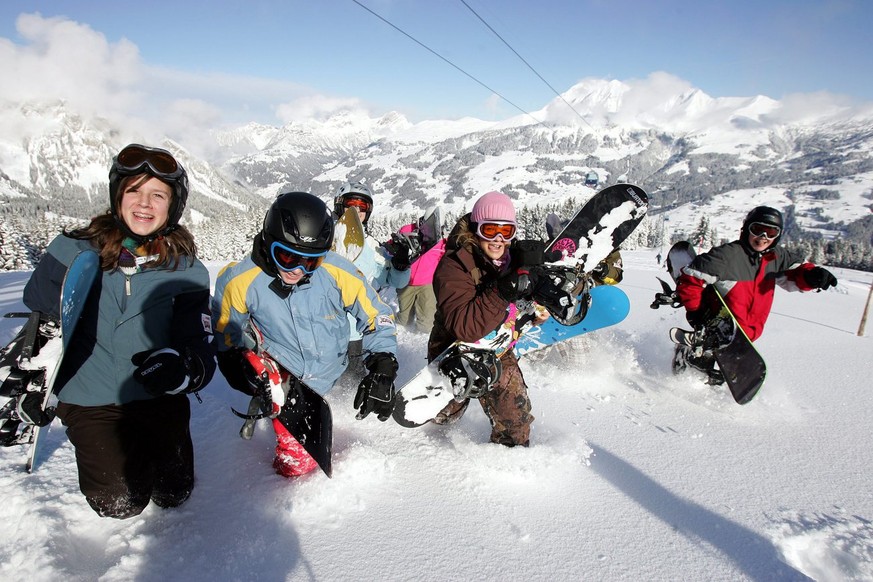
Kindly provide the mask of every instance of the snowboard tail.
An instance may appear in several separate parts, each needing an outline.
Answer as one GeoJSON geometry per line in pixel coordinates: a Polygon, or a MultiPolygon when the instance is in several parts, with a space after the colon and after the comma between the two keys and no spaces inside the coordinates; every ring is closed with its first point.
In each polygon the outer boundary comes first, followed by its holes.
{"type": "Polygon", "coordinates": [[[241,439],[251,439],[256,421],[263,418],[278,420],[328,477],[332,477],[332,414],[330,406],[323,397],[276,362],[263,348],[262,333],[251,319],[249,324],[254,350],[247,350],[246,357],[257,375],[263,390],[253,396],[248,406],[248,414],[243,414],[231,408],[232,412],[245,420],[240,430],[241,439]]]}

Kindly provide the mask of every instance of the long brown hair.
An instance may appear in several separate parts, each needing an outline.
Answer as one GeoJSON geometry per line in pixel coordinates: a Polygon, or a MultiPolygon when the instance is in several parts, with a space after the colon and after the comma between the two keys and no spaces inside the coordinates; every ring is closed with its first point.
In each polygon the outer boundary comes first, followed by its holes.
{"type": "MultiPolygon", "coordinates": [[[[125,235],[108,208],[105,213],[92,218],[88,226],[64,232],[65,235],[75,239],[88,240],[98,251],[101,258],[101,269],[107,271],[116,270],[125,235]]],[[[144,245],[147,255],[158,255],[158,260],[145,266],[171,266],[175,271],[182,256],[196,257],[197,250],[193,235],[184,226],[179,225],[174,231],[144,245]]],[[[126,177],[119,186],[117,195],[116,206],[120,206],[120,199],[129,187],[137,188],[154,176],[144,173],[138,175],[126,177]]]]}

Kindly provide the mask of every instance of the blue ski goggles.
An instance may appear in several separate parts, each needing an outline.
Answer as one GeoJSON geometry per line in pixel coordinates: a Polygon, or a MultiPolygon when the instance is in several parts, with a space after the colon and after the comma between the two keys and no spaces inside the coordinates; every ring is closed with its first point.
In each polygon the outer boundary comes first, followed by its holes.
{"type": "Polygon", "coordinates": [[[271,256],[277,268],[285,272],[290,272],[296,270],[302,270],[304,274],[312,274],[322,263],[328,251],[324,251],[317,253],[302,253],[277,241],[272,243],[270,250],[271,256]]]}

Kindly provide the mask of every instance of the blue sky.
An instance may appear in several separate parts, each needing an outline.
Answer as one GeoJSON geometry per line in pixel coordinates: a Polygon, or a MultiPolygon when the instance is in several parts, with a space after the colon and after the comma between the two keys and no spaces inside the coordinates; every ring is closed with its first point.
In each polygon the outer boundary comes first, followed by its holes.
{"type": "MultiPolygon", "coordinates": [[[[0,67],[6,70],[0,97],[15,98],[32,93],[57,93],[62,97],[103,106],[99,95],[111,91],[114,105],[128,100],[144,110],[175,99],[174,110],[230,123],[253,121],[273,124],[354,104],[374,114],[400,110],[413,121],[469,116],[501,120],[519,111],[350,0],[177,1],[6,0],[0,3],[0,67]],[[22,25],[18,15],[35,13],[22,25]]],[[[778,100],[788,94],[824,91],[873,102],[872,52],[868,29],[873,20],[873,1],[740,0],[717,2],[681,0],[465,0],[468,4],[556,89],[563,92],[583,78],[642,79],[657,71],[667,72],[714,97],[765,95],[778,100]]],[[[527,111],[539,109],[556,96],[461,0],[359,0],[369,8],[527,111]]]]}

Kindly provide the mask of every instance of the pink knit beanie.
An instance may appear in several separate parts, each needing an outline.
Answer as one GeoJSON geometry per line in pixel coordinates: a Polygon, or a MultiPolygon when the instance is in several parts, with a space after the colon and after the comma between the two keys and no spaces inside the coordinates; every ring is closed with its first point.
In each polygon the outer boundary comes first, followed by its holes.
{"type": "Polygon", "coordinates": [[[480,197],[473,206],[470,220],[475,223],[494,221],[516,223],[516,213],[511,199],[505,194],[496,191],[492,191],[480,197]]]}

